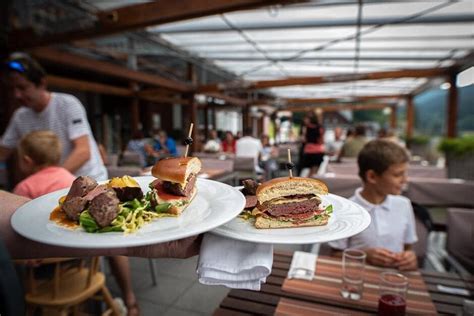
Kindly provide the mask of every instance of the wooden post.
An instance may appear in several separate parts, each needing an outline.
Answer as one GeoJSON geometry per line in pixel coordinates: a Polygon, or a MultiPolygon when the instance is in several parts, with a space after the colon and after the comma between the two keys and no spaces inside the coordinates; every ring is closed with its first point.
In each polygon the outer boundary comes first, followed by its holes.
{"type": "Polygon", "coordinates": [[[414,96],[410,95],[407,97],[406,114],[406,137],[409,138],[413,136],[414,122],[414,110],[413,97],[414,96]]]}
{"type": "Polygon", "coordinates": [[[393,106],[391,106],[390,121],[390,125],[391,129],[396,129],[397,125],[397,106],[395,105],[393,106]]]}
{"type": "Polygon", "coordinates": [[[216,119],[216,110],[215,106],[213,106],[211,107],[212,113],[211,115],[212,119],[212,123],[213,129],[217,130],[216,119]]]}
{"type": "Polygon", "coordinates": [[[249,105],[247,104],[243,107],[242,108],[242,131],[244,131],[248,129],[249,127],[249,105]]]}
{"type": "Polygon", "coordinates": [[[446,127],[447,137],[452,138],[457,137],[457,127],[458,105],[458,95],[456,83],[456,79],[457,75],[455,71],[449,75],[449,79],[450,87],[448,94],[447,115],[446,127]]]}
{"type": "Polygon", "coordinates": [[[209,118],[208,120],[209,112],[209,106],[206,104],[203,110],[204,114],[204,131],[205,135],[204,135],[206,140],[208,139],[209,133],[209,118]]]}
{"type": "MultiPolygon", "coordinates": [[[[192,137],[194,141],[191,147],[191,152],[194,152],[201,148],[200,139],[198,135],[199,131],[198,112],[198,105],[194,97],[194,93],[189,94],[190,102],[190,122],[196,125],[192,132],[192,137]]],[[[193,84],[197,84],[198,80],[195,68],[193,64],[188,63],[187,68],[187,76],[189,81],[193,84]]],[[[189,111],[184,110],[187,112],[189,111]]]]}
{"type": "MultiPolygon", "coordinates": [[[[132,135],[134,135],[140,128],[139,129],[140,119],[140,113],[139,104],[140,102],[138,96],[134,95],[136,96],[132,97],[131,104],[131,127],[132,135]]],[[[138,85],[135,83],[131,83],[130,86],[133,91],[137,92],[138,90],[138,85]]]]}

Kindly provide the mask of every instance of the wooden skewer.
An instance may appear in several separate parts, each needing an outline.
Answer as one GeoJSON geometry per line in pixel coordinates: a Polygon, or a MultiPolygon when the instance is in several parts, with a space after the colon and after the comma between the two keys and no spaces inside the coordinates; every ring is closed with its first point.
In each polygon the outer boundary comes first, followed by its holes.
{"type": "MultiPolygon", "coordinates": [[[[188,136],[188,138],[190,138],[192,134],[193,127],[193,123],[191,123],[190,126],[188,136]]],[[[190,145],[188,143],[186,146],[184,157],[186,158],[188,154],[189,148],[190,145]]]]}
{"type": "MultiPolygon", "coordinates": [[[[288,150],[288,161],[291,166],[292,161],[291,160],[291,152],[289,147],[288,150]]],[[[293,177],[292,168],[288,168],[289,170],[289,175],[291,179],[293,177]]]]}

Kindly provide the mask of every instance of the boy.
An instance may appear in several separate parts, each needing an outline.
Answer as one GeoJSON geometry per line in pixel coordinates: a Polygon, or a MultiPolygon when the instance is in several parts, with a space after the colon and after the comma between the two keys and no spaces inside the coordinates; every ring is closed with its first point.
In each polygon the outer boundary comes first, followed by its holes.
{"type": "Polygon", "coordinates": [[[358,156],[359,175],[363,182],[363,187],[356,190],[354,195],[349,199],[365,208],[370,214],[372,221],[368,228],[362,232],[349,238],[328,243],[335,251],[341,251],[347,248],[356,248],[363,249],[367,254],[367,261],[371,264],[387,267],[397,268],[401,270],[415,270],[417,266],[416,255],[410,246],[417,241],[414,216],[410,201],[406,197],[399,196],[407,179],[406,174],[409,157],[405,149],[394,143],[386,140],[374,140],[365,145],[358,156]]]}
{"type": "Polygon", "coordinates": [[[62,149],[58,137],[51,131],[34,131],[25,135],[21,140],[18,148],[20,163],[20,169],[28,177],[19,183],[14,189],[14,193],[23,196],[31,198],[35,198],[50,192],[69,187],[76,178],[69,171],[59,166],[62,149]]]}

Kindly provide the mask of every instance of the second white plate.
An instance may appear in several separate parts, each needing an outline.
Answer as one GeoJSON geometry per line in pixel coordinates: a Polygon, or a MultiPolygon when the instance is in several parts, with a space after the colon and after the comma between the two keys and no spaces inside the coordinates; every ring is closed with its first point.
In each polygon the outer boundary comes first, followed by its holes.
{"type": "Polygon", "coordinates": [[[357,204],[345,198],[332,194],[322,196],[322,205],[327,205],[332,204],[334,210],[328,224],[324,226],[272,229],[258,229],[254,227],[253,221],[243,219],[238,217],[227,223],[213,230],[215,234],[234,239],[253,242],[279,244],[303,244],[327,242],[350,237],[366,229],[369,225],[371,221],[370,216],[366,210],[357,204]]]}

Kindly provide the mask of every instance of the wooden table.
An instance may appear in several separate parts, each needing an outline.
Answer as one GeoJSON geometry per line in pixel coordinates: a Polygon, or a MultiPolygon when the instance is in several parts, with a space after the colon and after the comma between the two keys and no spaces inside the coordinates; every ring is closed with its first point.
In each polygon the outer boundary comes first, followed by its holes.
{"type": "MultiPolygon", "coordinates": [[[[336,302],[323,295],[319,297],[312,295],[307,295],[286,291],[283,288],[292,258],[292,252],[275,252],[272,273],[267,279],[267,283],[262,285],[261,291],[237,290],[231,290],[228,295],[221,303],[219,308],[213,314],[218,316],[223,315],[350,315],[374,315],[374,309],[350,300],[341,300],[336,302]]],[[[456,274],[447,273],[427,272],[421,271],[421,275],[431,298],[438,313],[455,315],[462,307],[464,299],[474,299],[474,278],[462,278],[456,274]],[[467,289],[471,292],[470,297],[466,296],[447,294],[440,291],[437,286],[438,284],[446,286],[467,289]]],[[[318,256],[323,259],[340,261],[340,259],[318,256]]]]}

